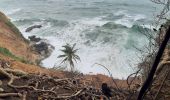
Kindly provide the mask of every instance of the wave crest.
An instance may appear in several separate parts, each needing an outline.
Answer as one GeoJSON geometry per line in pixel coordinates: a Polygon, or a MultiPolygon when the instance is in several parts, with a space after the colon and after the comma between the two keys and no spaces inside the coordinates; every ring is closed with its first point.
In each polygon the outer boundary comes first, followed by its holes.
{"type": "Polygon", "coordinates": [[[152,30],[151,29],[144,26],[137,25],[133,25],[130,29],[132,30],[130,31],[137,32],[151,32],[152,30]]]}
{"type": "Polygon", "coordinates": [[[113,22],[109,22],[103,25],[104,28],[114,29],[123,28],[123,29],[128,27],[125,26],[120,24],[117,24],[113,22]]]}
{"type": "Polygon", "coordinates": [[[53,26],[64,26],[70,24],[66,21],[62,20],[58,20],[50,18],[46,19],[24,19],[14,20],[13,22],[20,25],[26,24],[30,24],[28,25],[36,23],[45,24],[45,26],[48,22],[49,23],[53,26]]]}

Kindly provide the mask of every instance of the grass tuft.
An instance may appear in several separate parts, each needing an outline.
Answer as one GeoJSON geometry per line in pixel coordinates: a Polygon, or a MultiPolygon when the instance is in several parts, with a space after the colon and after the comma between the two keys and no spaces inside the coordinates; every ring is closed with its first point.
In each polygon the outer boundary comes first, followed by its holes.
{"type": "Polygon", "coordinates": [[[0,53],[4,55],[5,56],[7,56],[14,59],[15,60],[20,61],[24,63],[28,62],[26,61],[22,58],[16,56],[11,53],[8,49],[1,47],[0,48],[0,53]]]}

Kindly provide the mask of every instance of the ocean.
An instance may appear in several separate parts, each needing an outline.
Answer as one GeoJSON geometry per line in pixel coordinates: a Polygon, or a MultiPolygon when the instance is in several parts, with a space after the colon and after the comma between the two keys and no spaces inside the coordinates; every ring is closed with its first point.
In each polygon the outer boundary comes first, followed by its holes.
{"type": "Polygon", "coordinates": [[[131,73],[137,69],[137,65],[140,61],[139,57],[142,55],[134,48],[136,47],[141,48],[147,44],[147,39],[143,34],[139,33],[146,28],[151,29],[154,25],[152,24],[153,22],[155,12],[158,12],[156,5],[148,0],[0,0],[0,11],[4,12],[11,20],[20,30],[25,37],[28,38],[28,36],[35,35],[39,37],[47,39],[55,48],[51,56],[42,61],[42,66],[49,68],[56,66],[63,66],[60,64],[61,60],[57,56],[63,53],[59,50],[67,43],[73,44],[76,43],[76,48],[80,48],[77,54],[81,57],[81,62],[75,63],[75,68],[79,71],[86,74],[94,74],[99,73],[103,74],[108,75],[107,70],[100,66],[95,64],[96,63],[101,64],[107,67],[115,78],[125,78],[131,73]],[[40,24],[44,27],[39,29],[35,29],[27,34],[24,30],[30,26],[40,24]]]}

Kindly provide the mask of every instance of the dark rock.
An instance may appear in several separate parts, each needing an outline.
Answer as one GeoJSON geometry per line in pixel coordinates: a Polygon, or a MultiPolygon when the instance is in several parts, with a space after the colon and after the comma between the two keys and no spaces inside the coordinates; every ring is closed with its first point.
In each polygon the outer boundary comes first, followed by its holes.
{"type": "Polygon", "coordinates": [[[54,46],[53,46],[45,41],[41,41],[37,43],[33,43],[31,46],[33,51],[37,52],[41,57],[39,58],[42,60],[50,56],[53,50],[55,49],[54,46]]]}
{"type": "Polygon", "coordinates": [[[32,36],[30,36],[28,37],[31,42],[39,42],[41,39],[42,38],[38,38],[34,35],[32,36]]]}
{"type": "Polygon", "coordinates": [[[33,46],[34,50],[40,54],[47,53],[48,51],[48,44],[44,42],[40,42],[39,44],[34,44],[33,46]]]}
{"type": "Polygon", "coordinates": [[[156,32],[158,30],[155,28],[153,28],[153,31],[156,32]]]}
{"type": "Polygon", "coordinates": [[[36,28],[41,28],[43,26],[41,25],[35,25],[28,27],[25,31],[25,32],[29,32],[36,28]]]}
{"type": "Polygon", "coordinates": [[[37,63],[38,65],[41,64],[41,61],[50,56],[53,51],[55,48],[55,47],[48,43],[49,42],[45,39],[40,38],[35,36],[35,35],[27,37],[30,39],[30,46],[31,50],[35,52],[39,55],[39,60],[38,58],[37,63]]]}

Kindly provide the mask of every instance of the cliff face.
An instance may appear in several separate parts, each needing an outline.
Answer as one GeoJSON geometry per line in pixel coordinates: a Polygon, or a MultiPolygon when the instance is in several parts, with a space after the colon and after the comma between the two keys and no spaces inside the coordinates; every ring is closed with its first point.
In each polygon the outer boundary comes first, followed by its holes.
{"type": "Polygon", "coordinates": [[[6,48],[7,49],[13,54],[15,54],[15,56],[22,58],[30,62],[34,62],[35,63],[38,58],[38,56],[35,52],[31,50],[29,45],[29,41],[28,41],[24,38],[19,30],[11,23],[10,19],[1,12],[0,13],[0,47],[6,48]]]}
{"type": "Polygon", "coordinates": [[[42,58],[40,57],[42,57],[39,53],[34,50],[33,49],[28,40],[27,40],[23,37],[21,33],[18,29],[10,20],[6,15],[1,12],[0,13],[0,68],[7,65],[10,66],[11,69],[17,70],[21,70],[28,73],[40,74],[45,73],[43,74],[53,75],[61,77],[65,74],[60,74],[63,72],[60,72],[56,73],[56,71],[52,71],[41,67],[36,65],[42,58]],[[30,63],[34,63],[34,65],[32,64],[28,64],[30,63]]]}

